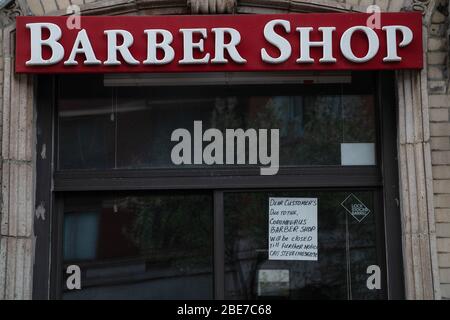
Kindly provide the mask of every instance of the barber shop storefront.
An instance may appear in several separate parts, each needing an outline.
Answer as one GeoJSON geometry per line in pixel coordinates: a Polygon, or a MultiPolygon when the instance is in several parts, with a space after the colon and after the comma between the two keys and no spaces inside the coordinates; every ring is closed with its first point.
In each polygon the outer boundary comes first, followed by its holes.
{"type": "Polygon", "coordinates": [[[33,276],[33,299],[404,299],[405,291],[399,188],[396,71],[423,69],[422,15],[410,13],[383,13],[377,26],[366,13],[187,16],[82,16],[79,27],[68,25],[66,17],[17,17],[16,73],[33,75],[36,86],[36,184],[34,230],[36,237],[33,276]]]}

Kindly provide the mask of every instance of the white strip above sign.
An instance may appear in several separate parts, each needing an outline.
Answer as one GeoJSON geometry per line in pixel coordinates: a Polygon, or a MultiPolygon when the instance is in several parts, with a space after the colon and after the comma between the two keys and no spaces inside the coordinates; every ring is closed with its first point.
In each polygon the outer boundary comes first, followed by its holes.
{"type": "Polygon", "coordinates": [[[104,74],[104,86],[171,86],[190,85],[195,86],[218,85],[238,85],[261,84],[320,84],[351,83],[351,73],[349,72],[256,72],[212,72],[208,73],[160,73],[138,74],[104,74]]]}

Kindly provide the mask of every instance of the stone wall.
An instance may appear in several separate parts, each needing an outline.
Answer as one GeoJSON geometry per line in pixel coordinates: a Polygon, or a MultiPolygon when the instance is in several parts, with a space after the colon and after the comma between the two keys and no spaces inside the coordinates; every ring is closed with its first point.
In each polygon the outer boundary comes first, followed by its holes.
{"type": "MultiPolygon", "coordinates": [[[[162,7],[168,5],[163,3],[172,2],[174,6],[180,3],[182,7],[186,7],[186,3],[193,13],[228,13],[233,10],[232,7],[237,11],[241,10],[245,11],[246,7],[266,5],[268,9],[280,9],[279,1],[263,0],[184,0],[180,1],[166,0],[87,0],[23,0],[27,2],[29,8],[34,15],[43,15],[63,11],[71,4],[84,5],[86,12],[95,11],[97,7],[116,7],[122,2],[128,11],[132,11],[136,8],[143,8],[147,7],[147,3],[152,3],[152,7],[156,3],[160,3],[162,7]],[[238,3],[238,8],[233,4],[238,3]]],[[[290,0],[284,0],[284,9],[289,10],[293,7],[317,8],[323,10],[324,6],[334,10],[337,8],[347,11],[352,10],[360,11],[361,9],[374,4],[378,5],[383,11],[399,11],[408,4],[409,6],[412,0],[306,0],[302,1],[290,0]]]]}
{"type": "MultiPolygon", "coordinates": [[[[30,299],[32,282],[33,239],[32,224],[34,213],[34,142],[35,136],[33,118],[33,77],[14,75],[14,17],[19,14],[26,15],[63,15],[70,4],[79,5],[85,14],[126,14],[247,13],[302,11],[365,11],[367,6],[376,4],[384,11],[420,10],[425,12],[425,30],[428,37],[426,55],[427,67],[421,74],[399,73],[399,110],[405,115],[410,111],[420,113],[421,125],[415,124],[423,136],[417,141],[413,130],[413,137],[399,136],[399,155],[405,164],[415,163],[409,168],[400,166],[401,184],[403,188],[402,207],[405,272],[408,298],[414,299],[445,298],[450,299],[450,99],[448,65],[449,55],[449,33],[448,0],[241,0],[16,0],[10,6],[0,12],[0,145],[1,152],[0,171],[1,190],[0,233],[0,299],[30,299]],[[416,94],[423,97],[412,106],[402,100],[401,94],[416,94]],[[433,265],[433,256],[437,256],[439,269],[433,265]],[[432,163],[432,178],[426,173],[432,163]],[[431,153],[427,135],[431,136],[431,153]],[[406,90],[403,84],[415,88],[406,90]],[[434,198],[427,195],[430,190],[434,198]],[[407,150],[413,150],[410,157],[407,150]]],[[[400,116],[399,131],[411,124],[400,116]]]]}
{"type": "Polygon", "coordinates": [[[33,232],[34,180],[33,182],[34,168],[33,162],[34,152],[33,93],[32,77],[14,74],[14,26],[9,26],[1,30],[0,56],[1,63],[0,80],[2,84],[0,92],[2,99],[0,99],[1,149],[1,187],[0,244],[0,299],[31,299],[33,255],[33,232]]]}

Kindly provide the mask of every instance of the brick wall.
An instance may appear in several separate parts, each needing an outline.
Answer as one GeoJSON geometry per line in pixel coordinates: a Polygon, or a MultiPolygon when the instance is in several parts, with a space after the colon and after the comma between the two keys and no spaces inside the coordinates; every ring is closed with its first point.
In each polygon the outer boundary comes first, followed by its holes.
{"type": "Polygon", "coordinates": [[[437,3],[436,9],[432,15],[431,25],[429,32],[428,55],[428,78],[430,114],[430,125],[434,190],[434,199],[436,222],[437,246],[441,287],[441,294],[443,299],[450,299],[450,111],[450,93],[448,83],[449,76],[448,63],[449,54],[448,33],[449,28],[448,7],[449,0],[442,0],[437,3]]]}

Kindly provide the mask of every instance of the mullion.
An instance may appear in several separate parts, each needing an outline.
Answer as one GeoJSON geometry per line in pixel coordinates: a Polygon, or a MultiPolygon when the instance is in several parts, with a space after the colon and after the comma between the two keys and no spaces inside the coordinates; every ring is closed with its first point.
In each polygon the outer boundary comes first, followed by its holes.
{"type": "Polygon", "coordinates": [[[223,192],[215,189],[214,194],[214,229],[213,227],[214,239],[213,245],[214,251],[214,298],[217,300],[223,300],[224,296],[225,288],[224,289],[225,281],[225,261],[224,254],[225,250],[224,235],[224,209],[223,192]]]}

